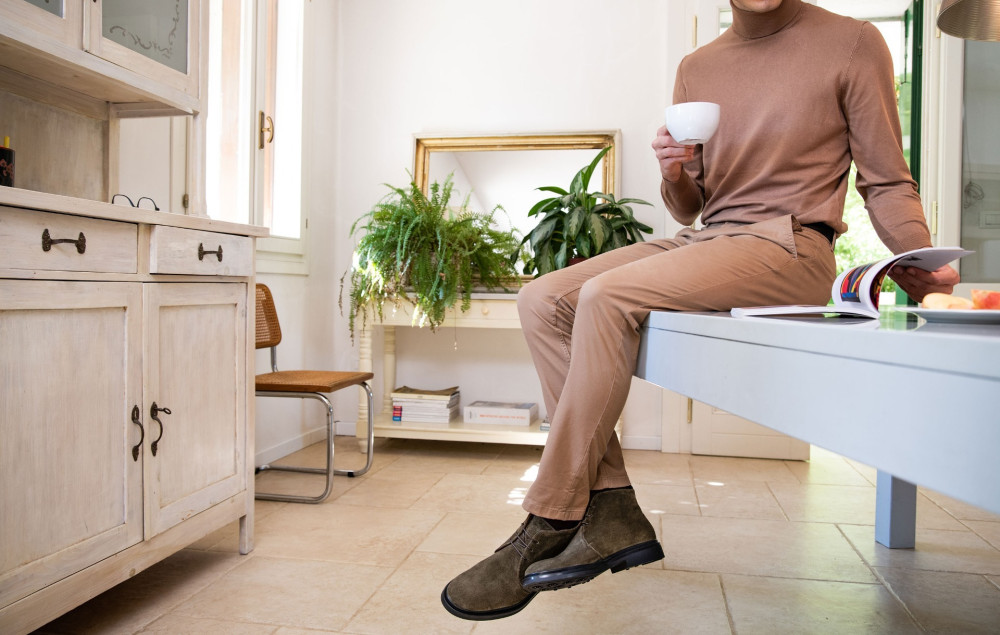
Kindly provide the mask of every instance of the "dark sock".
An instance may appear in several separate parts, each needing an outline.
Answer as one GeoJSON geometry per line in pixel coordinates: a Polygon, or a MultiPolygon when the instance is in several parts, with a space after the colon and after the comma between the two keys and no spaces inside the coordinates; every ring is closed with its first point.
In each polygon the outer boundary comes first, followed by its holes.
{"type": "Polygon", "coordinates": [[[580,520],[563,520],[544,518],[544,519],[554,530],[562,530],[574,528],[579,524],[580,520]]]}

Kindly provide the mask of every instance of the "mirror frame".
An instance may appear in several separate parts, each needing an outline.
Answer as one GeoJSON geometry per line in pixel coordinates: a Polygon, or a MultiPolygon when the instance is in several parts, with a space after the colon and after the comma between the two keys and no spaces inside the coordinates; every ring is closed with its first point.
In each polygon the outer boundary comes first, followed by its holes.
{"type": "Polygon", "coordinates": [[[595,149],[599,150],[610,146],[612,150],[606,154],[602,163],[602,192],[617,196],[616,188],[620,178],[620,130],[607,131],[535,134],[523,134],[468,136],[415,135],[413,179],[422,192],[427,193],[429,182],[431,155],[436,152],[467,152],[545,150],[595,149]]]}

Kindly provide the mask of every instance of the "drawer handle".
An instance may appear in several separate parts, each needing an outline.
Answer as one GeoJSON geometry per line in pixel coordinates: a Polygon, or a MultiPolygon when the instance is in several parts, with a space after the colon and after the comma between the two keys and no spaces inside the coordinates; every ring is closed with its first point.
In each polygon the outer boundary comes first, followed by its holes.
{"type": "Polygon", "coordinates": [[[42,239],[42,247],[43,251],[47,252],[51,250],[52,245],[56,244],[69,243],[75,244],[77,250],[79,254],[85,253],[86,247],[86,239],[84,233],[80,232],[78,239],[52,239],[49,231],[47,228],[43,230],[42,239]]]}
{"type": "Polygon", "coordinates": [[[141,422],[139,420],[140,412],[138,406],[134,406],[132,410],[131,417],[132,422],[140,428],[140,440],[136,445],[132,447],[132,454],[134,461],[138,461],[139,452],[144,439],[144,429],[141,422]]]}
{"type": "Polygon", "coordinates": [[[215,254],[219,262],[222,262],[223,258],[223,250],[221,245],[219,245],[218,249],[213,251],[208,251],[204,249],[203,243],[199,243],[198,252],[199,261],[202,261],[205,255],[215,254]]]}
{"type": "Polygon", "coordinates": [[[163,433],[163,424],[157,413],[162,412],[167,415],[172,414],[169,408],[159,408],[154,400],[150,410],[151,418],[159,424],[159,436],[151,444],[151,451],[153,456],[156,456],[158,443],[162,439],[163,433]]]}

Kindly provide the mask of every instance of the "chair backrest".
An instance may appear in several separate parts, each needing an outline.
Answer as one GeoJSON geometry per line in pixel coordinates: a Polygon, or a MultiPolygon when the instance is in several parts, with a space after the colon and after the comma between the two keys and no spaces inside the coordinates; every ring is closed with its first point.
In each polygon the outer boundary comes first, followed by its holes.
{"type": "Polygon", "coordinates": [[[269,289],[266,285],[258,283],[256,287],[256,349],[276,346],[281,340],[281,332],[277,314],[272,295],[269,289]]]}

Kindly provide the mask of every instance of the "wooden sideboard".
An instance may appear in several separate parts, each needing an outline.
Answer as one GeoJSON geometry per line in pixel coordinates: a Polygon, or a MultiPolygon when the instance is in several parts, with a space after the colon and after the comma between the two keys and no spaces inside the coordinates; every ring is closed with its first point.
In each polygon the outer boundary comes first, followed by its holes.
{"type": "Polygon", "coordinates": [[[215,530],[239,519],[241,553],[253,549],[253,434],[254,244],[265,229],[0,187],[0,517],[0,631],[27,633],[215,530]]]}

